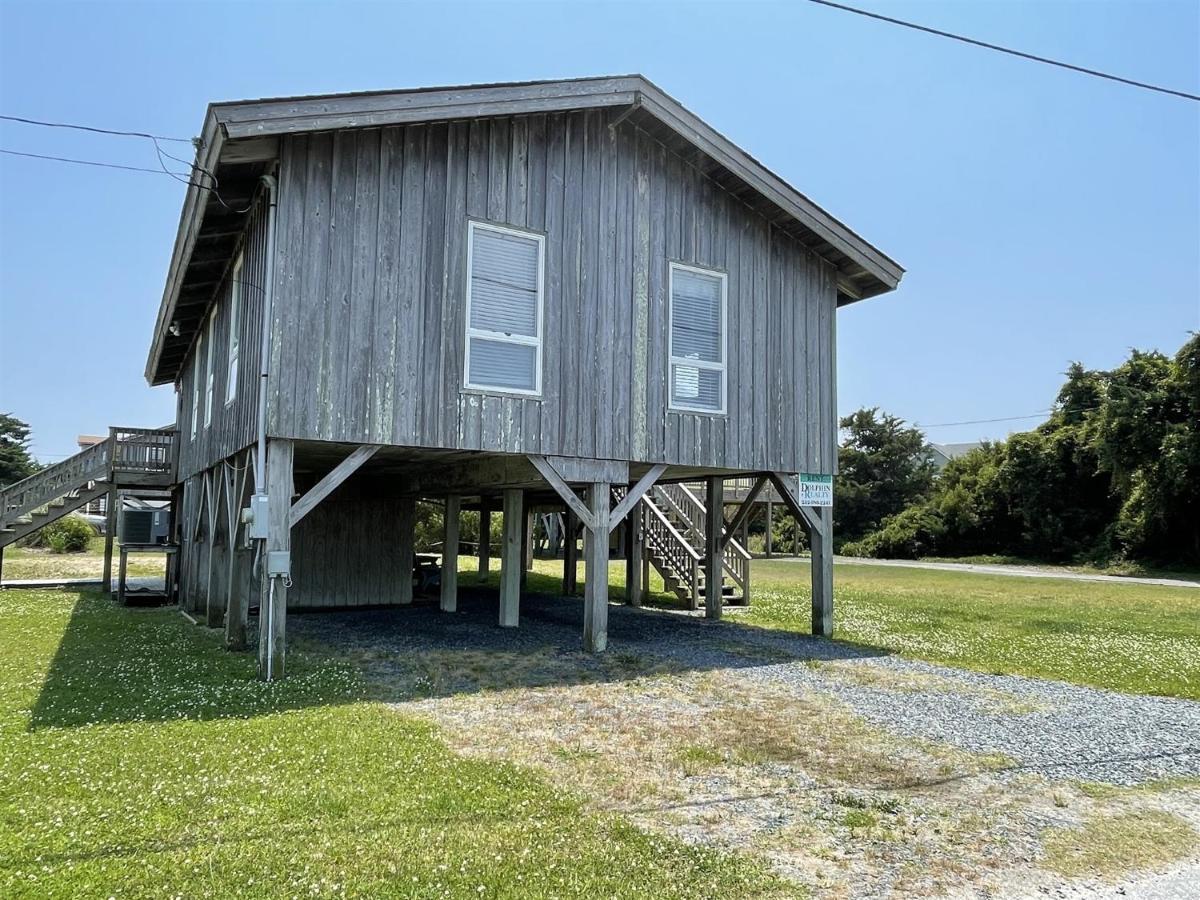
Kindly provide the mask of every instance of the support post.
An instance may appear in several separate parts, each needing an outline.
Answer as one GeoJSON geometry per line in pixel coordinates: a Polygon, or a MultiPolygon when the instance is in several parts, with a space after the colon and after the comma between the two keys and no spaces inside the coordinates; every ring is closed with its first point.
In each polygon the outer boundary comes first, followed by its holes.
{"type": "Polygon", "coordinates": [[[596,527],[585,529],[584,547],[585,563],[584,623],[583,647],[586,652],[603,652],[607,646],[608,588],[608,560],[610,525],[610,501],[611,485],[606,482],[594,482],[589,485],[589,511],[596,527]]]}
{"type": "Polygon", "coordinates": [[[503,493],[503,539],[501,551],[501,567],[499,624],[503,627],[516,627],[519,622],[520,582],[521,578],[521,534],[525,520],[522,509],[523,503],[523,492],[519,489],[505,489],[503,493]]]}
{"type": "Polygon", "coordinates": [[[413,585],[415,537],[416,498],[412,496],[403,496],[399,502],[398,518],[399,544],[397,550],[399,568],[397,598],[399,605],[410,605],[413,600],[413,585]]]}
{"type": "Polygon", "coordinates": [[[801,506],[793,476],[771,472],[771,479],[797,522],[797,532],[802,521],[808,530],[811,550],[812,616],[811,631],[816,636],[832,637],[833,631],[833,512],[831,507],[801,506]]]}
{"type": "Polygon", "coordinates": [[[113,546],[118,519],[119,496],[116,484],[111,484],[106,497],[106,525],[104,563],[102,580],[104,593],[111,595],[111,583],[113,546]]]}
{"type": "Polygon", "coordinates": [[[773,503],[769,498],[766,502],[766,522],[765,545],[765,554],[766,558],[772,558],[772,543],[773,539],[772,535],[773,527],[773,503]]]}
{"type": "Polygon", "coordinates": [[[117,588],[117,597],[118,603],[122,606],[126,606],[126,594],[127,564],[128,552],[123,544],[119,553],[119,566],[117,588]]]}
{"type": "Polygon", "coordinates": [[[238,535],[242,532],[241,511],[247,500],[247,492],[251,482],[250,474],[254,468],[255,449],[251,448],[243,457],[241,469],[231,481],[236,487],[231,500],[230,511],[229,557],[230,561],[228,595],[225,618],[224,644],[227,650],[240,651],[246,649],[246,632],[248,620],[249,596],[253,579],[252,568],[252,553],[239,544],[238,535]]]}
{"type": "Polygon", "coordinates": [[[818,636],[831,637],[833,633],[833,558],[832,535],[832,509],[828,507],[812,508],[813,515],[820,520],[820,528],[810,528],[812,596],[812,633],[818,636]]]}
{"type": "Polygon", "coordinates": [[[724,526],[723,510],[724,506],[723,477],[710,477],[706,479],[705,534],[704,566],[705,582],[705,617],[716,621],[721,618],[723,594],[723,570],[722,533],[724,526]]]}
{"type": "Polygon", "coordinates": [[[269,681],[281,678],[285,675],[286,645],[287,584],[290,578],[273,575],[269,559],[272,553],[290,553],[290,520],[291,500],[294,489],[293,476],[294,444],[289,440],[270,440],[267,445],[266,480],[268,515],[267,537],[263,551],[263,584],[261,591],[259,631],[259,678],[269,681]]]}
{"type": "Polygon", "coordinates": [[[223,498],[226,492],[224,488],[224,464],[219,462],[215,468],[209,470],[211,486],[211,514],[209,520],[211,533],[205,613],[205,623],[207,627],[214,628],[222,627],[224,619],[226,594],[224,580],[226,556],[228,545],[225,534],[225,518],[222,507],[223,498]]]}
{"type": "Polygon", "coordinates": [[[574,596],[577,592],[577,578],[578,548],[577,541],[578,519],[573,511],[568,507],[565,517],[564,550],[564,568],[562,593],[567,596],[574,596]]]}
{"type": "Polygon", "coordinates": [[[479,582],[485,582],[488,577],[490,565],[491,506],[487,497],[480,497],[478,556],[478,578],[479,582]]]}
{"type": "Polygon", "coordinates": [[[645,554],[644,541],[644,507],[640,503],[631,510],[626,519],[626,603],[639,608],[643,603],[645,591],[645,584],[642,579],[644,570],[643,563],[645,554]]]}
{"type": "Polygon", "coordinates": [[[522,588],[526,587],[528,574],[533,565],[533,542],[534,516],[530,508],[525,508],[523,518],[521,554],[521,568],[520,583],[522,588]]]}
{"type": "Polygon", "coordinates": [[[440,609],[445,612],[455,612],[457,607],[458,558],[459,552],[459,525],[461,498],[457,495],[448,495],[445,500],[443,546],[440,582],[440,609]]]}

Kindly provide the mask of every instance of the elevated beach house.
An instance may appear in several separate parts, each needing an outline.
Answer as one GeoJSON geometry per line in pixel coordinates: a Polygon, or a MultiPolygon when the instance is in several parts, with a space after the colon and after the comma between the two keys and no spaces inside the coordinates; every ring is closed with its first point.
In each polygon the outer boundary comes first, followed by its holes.
{"type": "MultiPolygon", "coordinates": [[[[178,581],[181,601],[242,646],[249,607],[260,607],[259,656],[264,677],[283,672],[288,609],[411,603],[414,507],[419,500],[446,505],[441,606],[455,610],[459,510],[472,507],[504,516],[497,622],[517,627],[530,510],[561,510],[584,537],[584,647],[606,648],[610,533],[621,527],[628,549],[629,601],[638,603],[651,565],[682,599],[718,618],[723,604],[749,600],[749,556],[734,538],[757,497],[766,487],[807,524],[813,553],[813,631],[829,635],[832,621],[831,513],[821,490],[836,466],[835,327],[837,308],[896,288],[902,268],[641,76],[631,76],[215,103],[208,108],[149,354],[147,380],[177,387],[178,581]],[[737,479],[737,502],[727,502],[724,483],[737,479]]],[[[575,541],[567,541],[567,591],[573,578],[575,541]]]]}

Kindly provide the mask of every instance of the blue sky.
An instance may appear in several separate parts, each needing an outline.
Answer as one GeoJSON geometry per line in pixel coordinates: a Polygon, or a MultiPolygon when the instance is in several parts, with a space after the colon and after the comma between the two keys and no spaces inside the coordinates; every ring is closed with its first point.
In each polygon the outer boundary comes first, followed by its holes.
{"type": "MultiPolygon", "coordinates": [[[[839,316],[839,408],[875,405],[924,425],[1012,416],[1047,408],[1071,359],[1095,368],[1116,365],[1133,346],[1173,352],[1200,323],[1200,105],[987,52],[802,2],[554,4],[17,3],[0,0],[0,113],[184,136],[197,133],[209,100],[640,71],[909,269],[900,291],[845,309],[839,316]]],[[[148,389],[141,375],[177,224],[183,186],[165,177],[0,157],[0,408],[32,422],[37,455],[48,461],[71,451],[77,432],[103,432],[109,424],[160,425],[174,418],[172,388],[148,389]]],[[[1193,0],[1128,2],[861,2],[874,10],[1133,78],[1200,93],[1200,5],[1193,0]]],[[[146,142],[0,123],[0,148],[153,167],[146,142]]],[[[935,442],[993,438],[1037,423],[1030,420],[930,429],[935,442]]]]}

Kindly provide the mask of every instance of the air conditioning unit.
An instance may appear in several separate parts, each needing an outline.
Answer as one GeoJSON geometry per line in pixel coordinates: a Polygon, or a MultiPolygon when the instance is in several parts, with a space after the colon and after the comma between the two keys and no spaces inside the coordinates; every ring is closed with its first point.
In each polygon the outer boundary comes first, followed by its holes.
{"type": "Polygon", "coordinates": [[[123,509],[121,513],[118,534],[121,544],[166,544],[169,539],[169,514],[168,510],[152,509],[123,509]]]}

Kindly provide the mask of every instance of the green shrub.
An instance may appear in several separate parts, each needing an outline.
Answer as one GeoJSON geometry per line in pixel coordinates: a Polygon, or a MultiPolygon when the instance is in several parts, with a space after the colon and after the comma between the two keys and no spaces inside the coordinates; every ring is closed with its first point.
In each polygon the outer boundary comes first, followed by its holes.
{"type": "Polygon", "coordinates": [[[911,507],[885,519],[881,528],[858,541],[845,544],[840,552],[852,556],[883,558],[898,558],[915,559],[935,553],[938,541],[946,531],[941,516],[926,504],[911,507]]]}
{"type": "Polygon", "coordinates": [[[87,521],[77,515],[69,515],[48,525],[29,537],[25,543],[26,546],[47,548],[57,554],[83,552],[87,550],[95,531],[87,521]]]}

